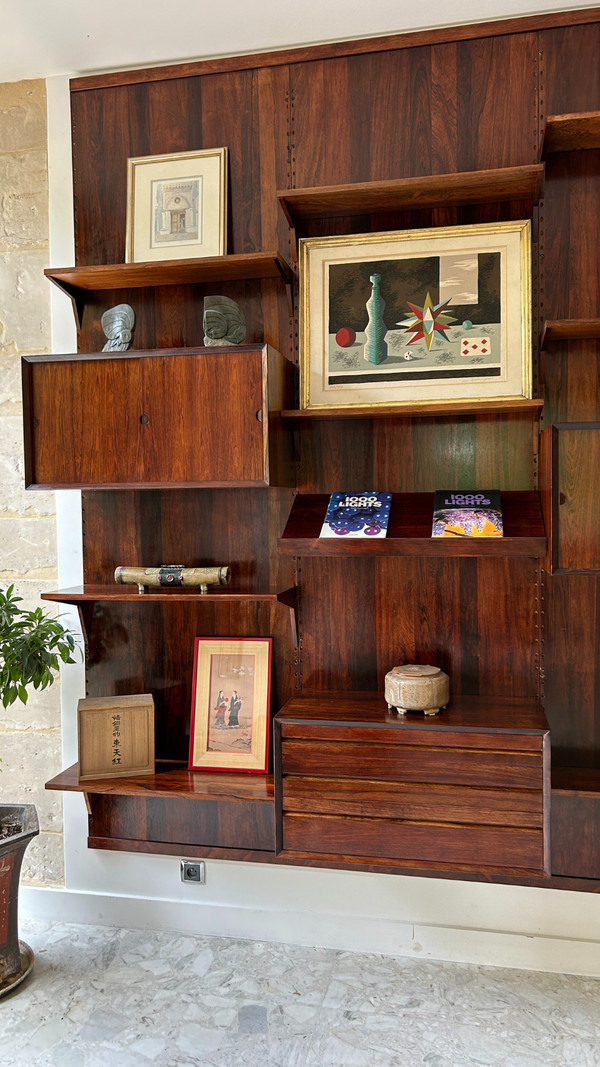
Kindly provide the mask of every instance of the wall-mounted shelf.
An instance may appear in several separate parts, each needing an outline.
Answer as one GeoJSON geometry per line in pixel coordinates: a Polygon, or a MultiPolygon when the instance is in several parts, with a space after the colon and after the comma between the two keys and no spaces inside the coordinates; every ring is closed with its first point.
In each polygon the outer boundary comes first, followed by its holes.
{"type": "Polygon", "coordinates": [[[583,113],[573,113],[549,116],[546,123],[542,147],[542,157],[558,152],[562,152],[595,149],[600,147],[600,111],[591,111],[583,113]]]}
{"type": "Polygon", "coordinates": [[[500,414],[529,416],[535,420],[539,418],[543,405],[543,399],[508,398],[488,401],[464,400],[445,402],[423,402],[414,404],[390,405],[368,405],[362,406],[282,410],[281,416],[285,423],[311,422],[313,421],[366,418],[400,418],[429,417],[452,418],[458,415],[477,415],[500,414]]]}
{"type": "Polygon", "coordinates": [[[502,492],[502,504],[505,536],[498,538],[431,538],[433,493],[393,494],[387,538],[318,538],[330,496],[323,494],[301,494],[296,497],[283,535],[279,542],[280,554],[300,556],[375,556],[396,555],[453,557],[479,556],[494,557],[527,556],[540,558],[546,555],[547,545],[539,493],[532,491],[502,492]]]}
{"type": "Polygon", "coordinates": [[[595,339],[600,338],[600,318],[591,318],[587,319],[570,319],[548,320],[544,323],[540,339],[540,349],[544,349],[549,343],[586,339],[595,339]]]}
{"type": "Polygon", "coordinates": [[[71,298],[78,326],[80,326],[87,293],[96,291],[218,282],[279,278],[284,282],[291,301],[292,272],[287,262],[277,252],[256,252],[253,253],[160,262],[99,265],[59,268],[48,268],[44,272],[47,277],[71,298]]]}
{"type": "Polygon", "coordinates": [[[84,793],[89,816],[89,847],[165,854],[214,855],[220,858],[234,859],[269,860],[274,857],[274,792],[272,775],[189,772],[185,766],[158,763],[155,774],[135,777],[79,782],[78,765],[74,764],[46,783],[46,789],[84,793]]]}
{"type": "Polygon", "coordinates": [[[306,222],[319,218],[366,215],[402,210],[412,210],[504,201],[530,200],[536,203],[543,195],[544,165],[540,164],[438,175],[431,175],[372,182],[286,190],[278,190],[277,196],[290,226],[295,231],[299,231],[306,222]]]}
{"type": "Polygon", "coordinates": [[[140,604],[158,602],[164,605],[168,602],[180,603],[184,602],[207,603],[230,602],[234,603],[251,602],[263,602],[280,603],[289,609],[294,647],[298,646],[297,625],[297,587],[292,587],[285,590],[270,590],[234,589],[227,587],[210,587],[208,592],[202,593],[197,589],[149,589],[140,594],[136,586],[122,586],[85,585],[43,593],[40,598],[53,602],[70,604],[77,607],[83,631],[86,637],[87,625],[85,607],[98,602],[123,602],[140,604]]]}

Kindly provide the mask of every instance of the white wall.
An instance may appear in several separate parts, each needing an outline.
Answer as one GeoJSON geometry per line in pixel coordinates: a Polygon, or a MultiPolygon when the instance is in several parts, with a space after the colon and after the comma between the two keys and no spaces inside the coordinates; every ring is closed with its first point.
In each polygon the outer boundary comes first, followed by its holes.
{"type": "MultiPolygon", "coordinates": [[[[531,888],[220,861],[207,860],[207,884],[200,886],[180,883],[178,858],[87,850],[87,818],[82,794],[66,794],[64,806],[66,883],[63,889],[23,887],[22,908],[30,914],[76,921],[167,928],[256,939],[269,939],[376,952],[600,976],[600,899],[595,895],[531,888]]],[[[50,261],[55,266],[73,263],[72,206],[68,193],[70,146],[68,83],[66,77],[48,80],[50,160],[50,261]]],[[[72,585],[81,581],[81,542],[79,530],[79,493],[60,493],[57,511],[60,585],[72,585]]],[[[84,694],[82,667],[68,668],[63,677],[63,747],[65,766],[76,760],[75,712],[77,697],[84,694]]],[[[55,351],[76,350],[70,302],[58,292],[53,304],[53,342],[55,351]]]]}

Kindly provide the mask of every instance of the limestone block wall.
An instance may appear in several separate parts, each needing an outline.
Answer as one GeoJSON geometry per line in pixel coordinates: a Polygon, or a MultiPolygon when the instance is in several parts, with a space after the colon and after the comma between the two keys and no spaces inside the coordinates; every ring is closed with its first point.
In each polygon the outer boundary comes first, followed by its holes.
{"type": "MultiPolygon", "coordinates": [[[[0,83],[0,585],[4,588],[13,583],[27,607],[40,606],[39,593],[57,586],[54,492],[25,492],[23,473],[22,417],[20,354],[50,352],[50,287],[42,272],[48,264],[49,231],[46,87],[44,80],[0,83]]],[[[64,881],[61,794],[44,791],[44,782],[61,768],[60,681],[40,695],[32,692],[26,705],[17,702],[9,709],[0,709],[0,803],[35,802],[42,832],[27,849],[22,880],[37,884],[56,884],[64,881]]]]}

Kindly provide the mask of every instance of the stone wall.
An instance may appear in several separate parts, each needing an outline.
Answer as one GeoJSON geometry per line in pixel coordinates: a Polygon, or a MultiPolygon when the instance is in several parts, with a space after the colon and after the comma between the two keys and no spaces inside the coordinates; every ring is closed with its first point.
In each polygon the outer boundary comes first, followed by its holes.
{"type": "MultiPolygon", "coordinates": [[[[49,232],[46,90],[44,80],[0,84],[0,585],[4,588],[13,583],[27,607],[40,606],[39,593],[57,586],[54,493],[24,490],[20,354],[50,352],[50,287],[42,272],[48,264],[49,232]]],[[[0,802],[5,803],[35,802],[42,832],[27,849],[22,880],[38,884],[55,884],[63,881],[62,812],[60,794],[44,790],[44,782],[61,768],[60,685],[58,681],[42,694],[31,693],[27,705],[17,702],[8,709],[0,709],[0,802]]]]}

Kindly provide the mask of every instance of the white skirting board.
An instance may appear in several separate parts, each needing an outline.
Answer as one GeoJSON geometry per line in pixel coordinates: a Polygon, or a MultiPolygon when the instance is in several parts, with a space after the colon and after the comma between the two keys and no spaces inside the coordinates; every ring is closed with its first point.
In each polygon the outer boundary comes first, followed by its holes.
{"type": "Polygon", "coordinates": [[[283,942],[390,956],[400,956],[472,964],[600,977],[600,941],[405,922],[355,915],[350,923],[347,915],[328,911],[310,912],[287,910],[279,904],[265,909],[225,906],[191,900],[151,899],[21,885],[20,912],[22,916],[72,923],[93,924],[131,928],[165,929],[200,936],[217,936],[249,940],[283,942]]]}

